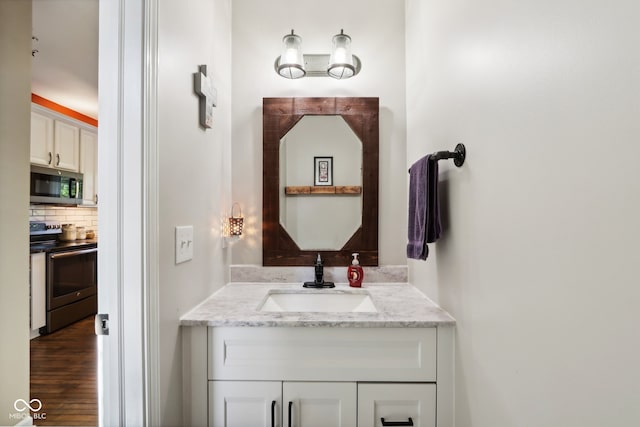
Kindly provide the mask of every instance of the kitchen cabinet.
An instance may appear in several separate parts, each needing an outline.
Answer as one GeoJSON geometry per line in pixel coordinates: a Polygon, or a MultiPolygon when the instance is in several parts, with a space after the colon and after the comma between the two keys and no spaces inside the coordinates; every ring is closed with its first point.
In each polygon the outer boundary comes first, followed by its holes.
{"type": "Polygon", "coordinates": [[[42,252],[31,254],[30,269],[30,278],[31,314],[30,323],[32,331],[37,331],[42,327],[46,326],[46,254],[42,252]]]}
{"type": "Polygon", "coordinates": [[[31,114],[31,129],[30,152],[30,163],[43,166],[52,166],[53,162],[54,119],[32,111],[31,114]]]}
{"type": "Polygon", "coordinates": [[[96,133],[85,129],[80,129],[80,171],[83,175],[83,206],[96,206],[98,202],[97,184],[98,168],[98,138],[96,133]]]}
{"type": "Polygon", "coordinates": [[[54,156],[53,166],[58,169],[62,169],[77,172],[79,171],[80,157],[80,128],[69,123],[59,120],[54,120],[54,156]]]}
{"type": "Polygon", "coordinates": [[[31,122],[30,159],[32,164],[57,169],[79,172],[81,167],[81,134],[83,130],[95,136],[95,127],[32,103],[31,122]]]}

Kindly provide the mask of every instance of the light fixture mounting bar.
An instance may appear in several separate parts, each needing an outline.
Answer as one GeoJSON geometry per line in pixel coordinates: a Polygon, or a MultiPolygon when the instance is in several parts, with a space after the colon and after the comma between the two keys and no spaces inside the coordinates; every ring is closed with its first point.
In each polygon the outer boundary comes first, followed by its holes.
{"type": "MultiPolygon", "coordinates": [[[[306,72],[306,77],[329,77],[328,71],[327,71],[330,59],[330,54],[303,54],[304,64],[306,72]]],[[[361,61],[356,55],[352,55],[355,69],[354,76],[360,72],[361,68],[361,61]]],[[[274,68],[277,74],[278,72],[278,67],[280,59],[280,55],[275,59],[274,68]]]]}

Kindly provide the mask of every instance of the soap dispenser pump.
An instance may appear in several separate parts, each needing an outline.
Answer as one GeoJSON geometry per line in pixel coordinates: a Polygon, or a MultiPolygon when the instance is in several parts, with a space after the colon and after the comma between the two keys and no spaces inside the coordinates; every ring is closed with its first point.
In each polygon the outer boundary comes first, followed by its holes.
{"type": "Polygon", "coordinates": [[[351,264],[348,268],[348,279],[350,287],[361,287],[363,279],[363,268],[359,265],[359,261],[358,259],[359,253],[352,253],[353,260],[352,258],[351,264]]]}

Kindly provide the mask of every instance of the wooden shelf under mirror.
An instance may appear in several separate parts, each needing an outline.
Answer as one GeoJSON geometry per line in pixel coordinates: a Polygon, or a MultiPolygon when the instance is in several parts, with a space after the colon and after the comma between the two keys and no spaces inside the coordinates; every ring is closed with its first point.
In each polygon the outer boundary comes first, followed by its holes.
{"type": "Polygon", "coordinates": [[[362,193],[362,186],[287,186],[285,189],[285,195],[309,195],[313,194],[328,195],[358,195],[362,193]]]}

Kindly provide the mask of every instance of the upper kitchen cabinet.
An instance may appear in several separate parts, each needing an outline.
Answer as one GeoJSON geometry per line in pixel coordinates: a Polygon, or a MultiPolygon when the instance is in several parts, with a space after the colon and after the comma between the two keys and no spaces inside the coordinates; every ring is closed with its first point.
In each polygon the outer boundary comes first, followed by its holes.
{"type": "Polygon", "coordinates": [[[77,124],[75,120],[69,119],[43,108],[33,105],[31,116],[31,163],[37,165],[76,172],[80,172],[80,131],[84,126],[77,124]]]}
{"type": "Polygon", "coordinates": [[[61,169],[78,172],[80,168],[80,129],[76,126],[70,124],[59,120],[55,120],[54,125],[54,167],[61,169]]]}
{"type": "Polygon", "coordinates": [[[80,129],[80,171],[83,175],[83,205],[88,206],[97,205],[98,201],[97,187],[98,159],[97,155],[98,151],[98,138],[96,133],[85,129],[80,129]]]}
{"type": "Polygon", "coordinates": [[[53,162],[53,146],[54,134],[53,130],[54,126],[54,119],[32,111],[31,114],[31,133],[30,160],[32,164],[44,166],[52,166],[53,162]]]}

